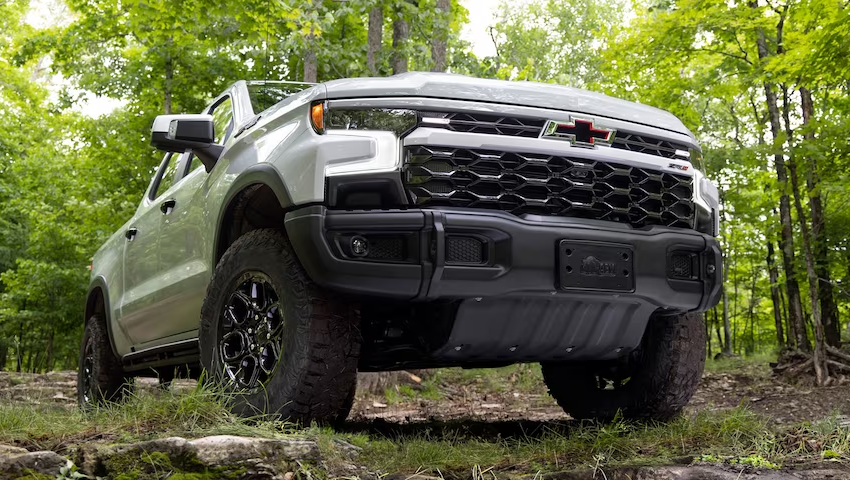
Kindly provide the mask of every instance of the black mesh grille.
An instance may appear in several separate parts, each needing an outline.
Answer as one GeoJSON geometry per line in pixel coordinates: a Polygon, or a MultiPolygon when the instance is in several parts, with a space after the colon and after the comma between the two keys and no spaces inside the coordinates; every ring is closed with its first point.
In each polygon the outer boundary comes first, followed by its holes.
{"type": "MultiPolygon", "coordinates": [[[[513,117],[479,113],[443,112],[422,112],[422,117],[436,117],[449,120],[448,124],[434,124],[428,123],[424,126],[446,129],[459,132],[474,133],[535,138],[539,137],[548,119],[542,119],[523,117],[513,117]]],[[[610,147],[668,158],[674,158],[677,150],[682,151],[689,151],[687,146],[650,136],[618,131],[610,147]]]]}
{"type": "Polygon", "coordinates": [[[539,136],[546,121],[541,119],[514,117],[477,113],[434,113],[422,112],[423,117],[433,116],[448,119],[451,123],[444,125],[435,125],[427,124],[427,126],[443,127],[449,130],[461,132],[511,136],[515,136],[535,138],[539,136]]]}
{"type": "Polygon", "coordinates": [[[687,152],[689,147],[677,144],[664,140],[648,136],[621,132],[617,132],[616,136],[612,144],[613,148],[621,149],[668,158],[674,158],[677,150],[687,152]]]}
{"type": "Polygon", "coordinates": [[[673,254],[670,259],[668,276],[672,278],[689,278],[693,277],[692,267],[693,263],[693,257],[689,254],[673,254]]]}
{"type": "Polygon", "coordinates": [[[404,258],[404,240],[398,237],[392,238],[373,238],[369,238],[369,248],[367,258],[374,259],[386,259],[399,260],[404,258]]]}
{"type": "Polygon", "coordinates": [[[607,162],[583,160],[562,156],[535,154],[521,154],[486,150],[415,146],[405,149],[405,186],[418,206],[447,206],[498,209],[519,215],[528,213],[543,215],[580,217],[628,223],[635,226],[658,225],[693,228],[692,177],[607,162]]]}
{"type": "Polygon", "coordinates": [[[479,239],[471,237],[455,236],[448,236],[446,241],[447,243],[446,252],[446,263],[464,263],[479,264],[483,262],[483,244],[479,239]]]}

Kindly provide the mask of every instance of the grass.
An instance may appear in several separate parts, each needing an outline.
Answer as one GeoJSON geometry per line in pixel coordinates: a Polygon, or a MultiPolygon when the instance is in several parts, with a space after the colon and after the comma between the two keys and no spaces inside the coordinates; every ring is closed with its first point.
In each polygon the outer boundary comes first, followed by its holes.
{"type": "Polygon", "coordinates": [[[516,392],[521,393],[540,393],[548,391],[542,379],[542,374],[539,364],[515,364],[508,367],[475,369],[449,368],[437,369],[433,375],[426,379],[416,388],[406,385],[401,385],[389,388],[384,391],[384,397],[389,405],[396,405],[407,401],[423,399],[436,401],[443,398],[443,386],[449,385],[454,388],[475,387],[480,390],[498,393],[516,392]]]}
{"type": "Polygon", "coordinates": [[[510,366],[498,368],[473,369],[451,368],[437,370],[436,374],[431,381],[439,384],[443,383],[458,386],[477,384],[483,390],[502,393],[506,392],[537,393],[548,391],[543,382],[541,369],[539,364],[516,364],[510,366]]]}
{"type": "MultiPolygon", "coordinates": [[[[86,413],[68,408],[0,404],[0,442],[65,452],[69,447],[95,441],[118,443],[173,436],[195,438],[208,435],[225,434],[278,438],[294,435],[316,439],[328,469],[351,463],[348,453],[338,447],[341,439],[362,449],[356,461],[370,472],[399,473],[422,473],[451,478],[469,478],[471,473],[521,473],[552,472],[578,468],[597,470],[619,466],[652,465],[698,461],[768,469],[804,461],[850,461],[850,428],[834,417],[816,423],[779,427],[745,408],[721,411],[709,410],[665,423],[616,420],[608,423],[550,422],[529,431],[517,432],[518,428],[470,428],[470,424],[406,426],[403,433],[366,426],[348,426],[359,430],[338,431],[314,426],[298,430],[292,424],[260,418],[246,419],[233,415],[220,394],[200,385],[188,392],[142,391],[123,402],[86,413]]],[[[441,369],[418,390],[402,386],[387,393],[401,400],[439,394],[441,385],[475,385],[507,391],[539,391],[542,385],[539,367],[524,365],[492,370],[441,369]]],[[[745,358],[738,363],[734,368],[756,368],[745,358]]],[[[321,471],[313,476],[324,479],[321,471]]]]}
{"type": "Polygon", "coordinates": [[[770,374],[770,369],[769,364],[776,361],[777,357],[775,353],[771,352],[763,352],[741,357],[723,357],[716,360],[710,358],[706,359],[705,370],[709,372],[720,373],[736,372],[741,373],[745,373],[756,376],[762,377],[770,374]]]}
{"type": "Polygon", "coordinates": [[[36,448],[62,451],[65,446],[91,440],[106,439],[117,442],[125,442],[172,436],[198,437],[215,434],[224,434],[273,437],[293,433],[294,427],[290,424],[278,421],[268,421],[261,418],[247,419],[232,414],[222,396],[199,383],[198,387],[187,392],[161,391],[133,393],[123,403],[106,405],[89,412],[57,406],[37,406],[18,404],[0,404],[0,443],[13,443],[36,448]]]}
{"type": "Polygon", "coordinates": [[[420,434],[395,438],[372,439],[364,451],[364,459],[371,468],[386,472],[408,472],[415,471],[452,476],[463,476],[474,468],[486,466],[496,471],[525,472],[548,472],[577,468],[599,468],[603,467],[668,464],[674,461],[704,460],[763,468],[775,468],[793,461],[833,458],[848,459],[850,430],[834,421],[779,431],[771,429],[764,419],[745,409],[740,408],[725,412],[703,412],[693,417],[682,417],[667,423],[615,421],[607,424],[585,423],[516,437],[500,438],[486,438],[466,435],[459,431],[437,436],[426,431],[420,434]]]}

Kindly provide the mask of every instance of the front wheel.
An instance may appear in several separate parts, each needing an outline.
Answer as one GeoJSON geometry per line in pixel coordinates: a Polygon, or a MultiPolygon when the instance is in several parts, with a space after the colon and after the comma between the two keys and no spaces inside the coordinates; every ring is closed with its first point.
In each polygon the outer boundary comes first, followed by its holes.
{"type": "Polygon", "coordinates": [[[625,418],[648,418],[660,420],[669,419],[679,414],[688,402],[696,389],[704,368],[706,340],[702,314],[684,314],[680,315],[656,315],[650,319],[640,348],[631,356],[618,363],[542,364],[542,374],[551,394],[565,411],[575,418],[611,419],[619,413],[625,418]]]}
{"type": "Polygon", "coordinates": [[[273,414],[305,424],[311,421],[329,422],[338,421],[350,408],[349,399],[355,384],[361,339],[358,313],[350,304],[315,285],[300,265],[290,244],[283,234],[273,229],[253,230],[239,238],[225,253],[216,268],[202,308],[200,342],[202,365],[219,384],[235,393],[235,411],[244,415],[273,414]]]}

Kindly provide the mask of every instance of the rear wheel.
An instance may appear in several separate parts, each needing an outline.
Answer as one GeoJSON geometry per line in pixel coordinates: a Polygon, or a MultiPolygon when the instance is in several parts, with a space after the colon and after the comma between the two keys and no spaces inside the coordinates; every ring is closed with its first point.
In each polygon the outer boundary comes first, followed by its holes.
{"type": "Polygon", "coordinates": [[[332,422],[347,414],[355,383],[361,341],[358,313],[350,304],[315,285],[305,273],[285,236],[276,230],[263,229],[251,231],[238,239],[226,252],[216,268],[202,309],[200,343],[202,364],[216,381],[236,393],[235,411],[244,415],[273,414],[304,423],[311,421],[332,422]]]}
{"type": "Polygon", "coordinates": [[[705,332],[702,314],[685,314],[681,315],[657,315],[650,319],[641,347],[629,357],[615,363],[542,364],[542,372],[550,393],[567,413],[576,418],[611,419],[619,413],[626,418],[649,418],[662,420],[671,418],[679,414],[692,396],[702,375],[705,361],[705,332]]]}
{"type": "Polygon", "coordinates": [[[77,384],[77,397],[79,405],[85,409],[90,409],[96,405],[111,401],[117,401],[123,399],[129,388],[128,379],[125,375],[120,361],[113,353],[104,321],[98,314],[88,320],[85,327],[81,348],[77,384]]]}

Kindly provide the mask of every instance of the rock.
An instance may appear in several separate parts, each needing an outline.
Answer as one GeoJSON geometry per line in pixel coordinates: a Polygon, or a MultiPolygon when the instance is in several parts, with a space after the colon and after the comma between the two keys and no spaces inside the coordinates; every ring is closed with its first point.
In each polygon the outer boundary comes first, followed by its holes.
{"type": "Polygon", "coordinates": [[[319,450],[316,442],[305,440],[286,440],[242,437],[222,435],[207,437],[189,442],[190,446],[194,448],[194,452],[199,461],[208,465],[218,465],[236,463],[248,459],[270,459],[286,461],[301,460],[317,460],[319,456],[319,450]]]}
{"type": "Polygon", "coordinates": [[[189,473],[204,473],[213,475],[217,478],[260,478],[284,480],[286,472],[292,472],[297,466],[296,461],[318,461],[320,454],[318,446],[315,442],[301,439],[277,439],[255,438],[222,435],[207,437],[191,441],[178,437],[173,437],[130,444],[107,446],[84,446],[77,451],[76,464],[84,474],[91,476],[112,477],[121,472],[133,472],[142,476],[166,469],[176,472],[189,473]]]}
{"type": "MultiPolygon", "coordinates": [[[[24,453],[5,450],[0,453],[0,478],[15,478],[29,476],[35,476],[34,474],[46,475],[53,478],[58,475],[60,468],[68,464],[68,460],[54,452],[50,451],[27,452],[24,449],[24,453]]],[[[14,450],[17,447],[7,447],[14,450]]]]}
{"type": "Polygon", "coordinates": [[[28,452],[26,449],[9,445],[4,444],[0,444],[0,456],[4,456],[10,454],[22,454],[28,452]]]}
{"type": "Polygon", "coordinates": [[[351,460],[353,460],[362,452],[362,448],[351,444],[343,440],[339,439],[333,439],[334,446],[343,453],[351,460]]]}

